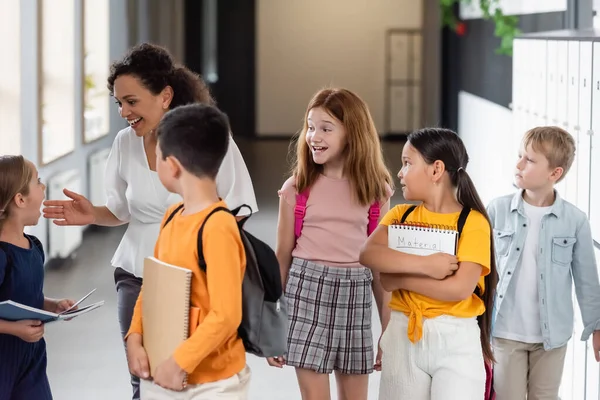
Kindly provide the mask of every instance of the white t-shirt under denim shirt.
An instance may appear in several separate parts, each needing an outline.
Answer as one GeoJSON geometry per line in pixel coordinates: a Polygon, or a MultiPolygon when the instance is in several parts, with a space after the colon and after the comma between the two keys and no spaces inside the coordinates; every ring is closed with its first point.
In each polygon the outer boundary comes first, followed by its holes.
{"type": "MultiPolygon", "coordinates": [[[[168,207],[182,200],[179,195],[168,192],[160,182],[157,172],[150,170],[143,143],[143,138],[137,136],[132,128],[127,127],[117,134],[107,161],[105,181],[107,198],[106,206],[119,220],[130,223],[111,261],[113,267],[119,267],[139,277],[143,277],[143,261],[145,257],[153,255],[155,245],[160,229],[160,224],[168,207]]],[[[218,194],[231,209],[246,203],[255,213],[258,209],[253,187],[246,165],[234,140],[230,137],[228,149],[216,179],[218,194]]]]}
{"type": "Polygon", "coordinates": [[[539,239],[543,217],[550,212],[552,207],[536,207],[523,201],[523,209],[528,222],[526,227],[520,228],[527,231],[519,265],[515,270],[512,281],[507,290],[502,309],[498,311],[494,332],[495,337],[532,344],[544,342],[541,327],[539,287],[538,282],[538,259],[539,239]]]}

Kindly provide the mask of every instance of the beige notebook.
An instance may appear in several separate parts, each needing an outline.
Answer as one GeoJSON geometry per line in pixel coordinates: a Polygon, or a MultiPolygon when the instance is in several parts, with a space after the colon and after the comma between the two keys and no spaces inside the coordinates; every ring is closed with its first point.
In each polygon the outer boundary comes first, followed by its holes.
{"type": "Polygon", "coordinates": [[[190,302],[190,295],[192,272],[193,271],[165,263],[153,257],[147,257],[144,261],[142,317],[143,329],[143,344],[149,358],[151,375],[153,375],[157,366],[170,357],[181,343],[188,338],[189,330],[190,302]]]}

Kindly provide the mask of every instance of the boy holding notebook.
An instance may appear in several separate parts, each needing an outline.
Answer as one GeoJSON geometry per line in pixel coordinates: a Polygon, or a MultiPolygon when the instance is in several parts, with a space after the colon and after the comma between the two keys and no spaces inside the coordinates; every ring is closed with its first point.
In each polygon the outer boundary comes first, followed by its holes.
{"type": "Polygon", "coordinates": [[[246,399],[250,375],[246,362],[244,346],[237,333],[242,317],[242,281],[246,266],[245,254],[235,217],[226,212],[216,212],[206,222],[202,236],[204,257],[208,273],[202,272],[198,264],[197,237],[199,229],[210,212],[217,207],[228,207],[217,195],[215,178],[228,147],[229,127],[227,116],[214,107],[194,103],[171,110],[162,119],[157,130],[157,171],[162,184],[171,192],[182,195],[183,207],[176,211],[181,204],[173,205],[166,213],[155,249],[155,257],[160,260],[192,271],[190,306],[200,309],[199,323],[188,339],[177,348],[172,356],[157,367],[150,377],[148,358],[142,342],[142,317],[143,287],[136,304],[130,330],[127,336],[128,361],[132,374],[141,377],[141,398],[146,400],[178,398],[193,399],[246,399]],[[165,227],[166,219],[175,211],[174,216],[165,227]]]}
{"type": "Polygon", "coordinates": [[[600,289],[590,225],[584,212],[559,197],[553,186],[565,177],[574,160],[575,142],[569,133],[557,127],[537,127],[526,133],[516,166],[515,183],[521,189],[518,193],[498,198],[489,205],[488,212],[492,223],[499,276],[495,309],[496,315],[493,333],[494,355],[497,363],[494,368],[494,385],[498,400],[531,399],[557,399],[563,370],[568,342],[573,333],[573,318],[572,285],[574,284],[584,326],[581,340],[587,340],[593,332],[594,357],[599,361],[600,339],[600,289]]]}

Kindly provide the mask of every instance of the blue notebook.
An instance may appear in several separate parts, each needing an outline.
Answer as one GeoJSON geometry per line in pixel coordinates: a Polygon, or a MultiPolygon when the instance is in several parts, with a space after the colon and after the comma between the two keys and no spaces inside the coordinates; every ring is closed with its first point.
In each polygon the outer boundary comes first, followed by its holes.
{"type": "Polygon", "coordinates": [[[38,320],[45,323],[61,320],[65,320],[73,318],[91,311],[103,305],[104,305],[104,300],[90,305],[75,309],[79,304],[95,291],[95,289],[89,293],[77,302],[69,309],[59,314],[50,312],[21,304],[13,301],[8,301],[0,302],[0,319],[9,321],[32,320],[38,320]]]}

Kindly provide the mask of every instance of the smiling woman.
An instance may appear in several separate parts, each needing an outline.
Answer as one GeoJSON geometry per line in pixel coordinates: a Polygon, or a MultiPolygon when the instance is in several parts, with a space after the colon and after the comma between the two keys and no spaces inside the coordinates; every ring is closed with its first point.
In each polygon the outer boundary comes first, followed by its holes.
{"type": "MultiPolygon", "coordinates": [[[[114,226],[129,223],[127,230],[112,260],[115,271],[114,275],[118,297],[118,315],[122,336],[129,330],[133,311],[142,283],[144,257],[152,255],[164,214],[169,206],[181,201],[181,196],[169,192],[162,185],[156,172],[156,128],[166,112],[175,107],[191,103],[213,104],[213,100],[206,85],[200,76],[194,74],[183,66],[175,65],[171,56],[164,48],[149,44],[142,44],[135,47],[122,59],[112,64],[108,81],[108,87],[119,108],[120,115],[129,122],[129,126],[118,133],[107,162],[106,179],[107,204],[103,206],[95,206],[85,197],[66,190],[65,194],[73,200],[45,202],[44,216],[53,219],[56,225],[80,225],[91,224],[114,226]]],[[[246,166],[237,146],[233,140],[229,140],[229,146],[216,178],[218,194],[232,209],[243,204],[249,205],[255,213],[257,209],[253,187],[246,166]]],[[[139,399],[139,378],[132,376],[133,399],[139,399]]]]}

